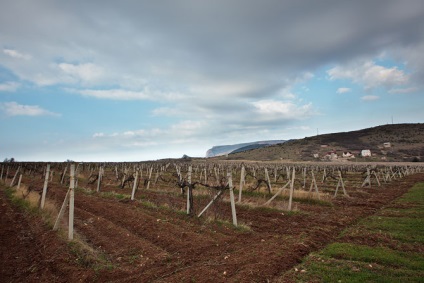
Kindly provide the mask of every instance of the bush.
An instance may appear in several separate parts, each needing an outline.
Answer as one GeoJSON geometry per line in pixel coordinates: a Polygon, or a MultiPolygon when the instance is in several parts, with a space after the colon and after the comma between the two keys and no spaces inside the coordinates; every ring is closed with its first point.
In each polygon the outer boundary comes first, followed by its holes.
{"type": "Polygon", "coordinates": [[[420,162],[421,161],[420,158],[416,157],[415,156],[412,160],[412,162],[420,162]]]}

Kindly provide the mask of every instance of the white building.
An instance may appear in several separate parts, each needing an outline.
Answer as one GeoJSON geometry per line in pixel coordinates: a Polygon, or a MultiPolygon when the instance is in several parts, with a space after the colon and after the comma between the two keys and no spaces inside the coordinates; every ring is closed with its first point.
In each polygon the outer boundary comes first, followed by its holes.
{"type": "Polygon", "coordinates": [[[368,148],[367,150],[362,150],[361,152],[361,156],[364,157],[371,157],[371,152],[368,148]]]}

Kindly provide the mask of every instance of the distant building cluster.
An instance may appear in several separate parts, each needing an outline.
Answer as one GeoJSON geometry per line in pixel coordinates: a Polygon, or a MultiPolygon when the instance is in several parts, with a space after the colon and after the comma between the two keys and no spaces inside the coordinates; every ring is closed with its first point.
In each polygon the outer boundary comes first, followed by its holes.
{"type": "MultiPolygon", "coordinates": [[[[353,159],[355,158],[355,154],[354,154],[350,151],[346,151],[342,152],[341,156],[338,155],[336,150],[332,149],[334,150],[328,151],[326,152],[324,156],[321,157],[319,153],[314,153],[313,156],[316,159],[321,159],[326,161],[343,160],[353,159]]],[[[370,149],[364,149],[356,153],[362,157],[372,157],[372,153],[370,149]]],[[[381,145],[383,146],[377,146],[381,149],[386,148],[391,148],[392,144],[390,142],[386,142],[381,145]]],[[[328,148],[328,145],[324,144],[319,146],[321,147],[319,148],[328,148]]]]}

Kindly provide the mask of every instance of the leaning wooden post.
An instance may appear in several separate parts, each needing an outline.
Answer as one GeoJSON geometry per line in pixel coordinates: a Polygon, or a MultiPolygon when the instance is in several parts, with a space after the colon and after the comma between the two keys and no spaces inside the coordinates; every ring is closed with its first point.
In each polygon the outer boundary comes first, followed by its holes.
{"type": "Polygon", "coordinates": [[[49,179],[50,168],[50,164],[47,164],[47,166],[46,171],[44,184],[42,194],[40,205],[40,208],[43,209],[45,204],[46,195],[49,179]]]}
{"type": "Polygon", "coordinates": [[[198,215],[199,219],[203,213],[210,207],[223,192],[223,190],[220,190],[207,205],[198,215]]]}
{"type": "Polygon", "coordinates": [[[318,189],[316,182],[316,181],[313,170],[311,170],[312,180],[311,185],[309,191],[310,194],[311,192],[313,187],[314,187],[317,195],[318,199],[320,199],[320,197],[318,189]]]}
{"type": "Polygon", "coordinates": [[[14,177],[13,177],[12,181],[11,181],[9,186],[12,187],[13,187],[14,183],[18,173],[19,173],[20,169],[20,165],[15,173],[14,177]]]}
{"type": "Polygon", "coordinates": [[[62,177],[60,182],[62,185],[66,174],[66,172],[68,168],[68,164],[67,164],[63,172],[62,177]]]}
{"type": "Polygon", "coordinates": [[[241,174],[240,178],[239,191],[238,203],[240,203],[241,202],[242,194],[243,187],[245,183],[245,169],[244,164],[241,169],[241,174]]]}
{"type": "Polygon", "coordinates": [[[54,231],[58,230],[61,219],[62,219],[66,209],[69,198],[69,194],[70,190],[68,188],[67,194],[66,192],[65,198],[62,205],[58,215],[55,222],[53,229],[54,231]]]}
{"type": "Polygon", "coordinates": [[[131,199],[132,200],[134,200],[135,192],[137,187],[138,177],[138,170],[136,170],[135,180],[134,181],[132,190],[131,199]]]}
{"type": "Polygon", "coordinates": [[[232,177],[232,173],[230,172],[227,173],[228,182],[230,193],[231,208],[232,212],[233,225],[237,227],[237,218],[235,205],[235,201],[233,189],[232,177]]]}
{"type": "Polygon", "coordinates": [[[339,171],[339,179],[336,189],[334,196],[335,197],[336,197],[338,190],[339,186],[341,185],[341,186],[343,190],[344,195],[347,196],[348,196],[347,192],[346,192],[342,176],[341,171],[339,171]]]}
{"type": "MultiPolygon", "coordinates": [[[[124,184],[126,177],[128,173],[128,169],[126,168],[125,167],[124,172],[121,183],[121,187],[124,188],[124,184]]],[[[100,173],[100,168],[99,170],[99,175],[100,173]]]]}
{"type": "Polygon", "coordinates": [[[277,191],[278,192],[274,194],[274,196],[269,199],[264,205],[269,205],[271,202],[272,201],[288,186],[291,182],[290,179],[286,184],[277,191]]]}
{"type": "Polygon", "coordinates": [[[70,171],[70,190],[69,209],[69,214],[68,233],[68,240],[73,240],[74,217],[74,189],[75,169],[75,164],[71,164],[70,171]]]}
{"type": "Polygon", "coordinates": [[[292,209],[292,201],[294,188],[295,172],[295,168],[293,165],[293,170],[291,182],[290,187],[290,192],[289,199],[288,210],[291,211],[292,209]]]}
{"type": "Polygon", "coordinates": [[[18,179],[17,189],[20,189],[21,182],[23,174],[21,173],[20,172],[19,181],[18,179]]]}

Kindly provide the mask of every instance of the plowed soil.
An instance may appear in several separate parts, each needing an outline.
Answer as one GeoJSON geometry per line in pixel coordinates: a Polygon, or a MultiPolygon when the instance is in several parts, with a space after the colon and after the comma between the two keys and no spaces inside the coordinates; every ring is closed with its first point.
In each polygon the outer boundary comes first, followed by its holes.
{"type": "MultiPolygon", "coordinates": [[[[78,241],[84,242],[91,252],[76,250],[75,245],[67,242],[63,232],[53,232],[50,227],[42,222],[39,215],[22,211],[10,202],[2,189],[0,193],[0,254],[0,282],[271,282],[299,263],[304,256],[334,241],[343,229],[378,210],[406,192],[414,183],[424,180],[424,174],[415,174],[379,187],[356,189],[348,189],[350,197],[338,197],[332,200],[333,206],[300,203],[296,204],[298,211],[294,212],[243,205],[237,205],[237,217],[243,228],[234,228],[231,224],[231,211],[227,195],[204,217],[188,216],[184,213],[185,199],[177,194],[165,194],[152,190],[148,191],[138,190],[135,202],[77,189],[75,195],[75,230],[78,241]],[[216,221],[212,218],[218,214],[220,220],[216,221]]],[[[60,207],[67,191],[67,187],[54,182],[49,185],[48,199],[60,207]]],[[[195,197],[196,214],[208,203],[211,197],[195,197]]],[[[115,189],[119,193],[129,194],[131,189],[115,189]]],[[[66,232],[66,217],[61,229],[66,232]]]]}

